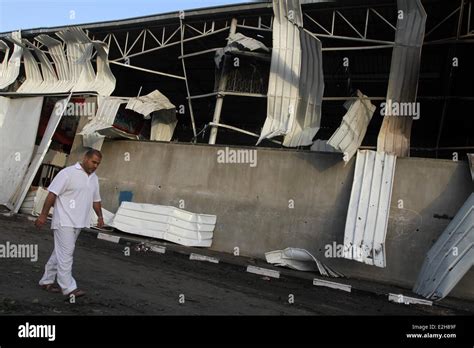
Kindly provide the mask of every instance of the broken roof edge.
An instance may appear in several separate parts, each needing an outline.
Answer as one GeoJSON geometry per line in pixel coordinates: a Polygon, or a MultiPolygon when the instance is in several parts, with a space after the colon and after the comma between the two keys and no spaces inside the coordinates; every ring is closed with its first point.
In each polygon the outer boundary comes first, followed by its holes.
{"type": "MultiPolygon", "coordinates": [[[[7,37],[11,34],[11,32],[20,30],[22,34],[27,36],[32,35],[47,34],[73,27],[80,27],[83,29],[111,29],[115,27],[149,23],[157,21],[164,21],[172,19],[179,19],[180,11],[174,11],[161,14],[157,14],[114,20],[110,20],[88,23],[81,23],[70,25],[66,25],[51,27],[45,27],[25,29],[18,29],[0,33],[0,38],[7,37]]],[[[240,13],[244,10],[272,9],[272,1],[260,1],[258,2],[248,2],[240,4],[233,4],[183,10],[185,13],[185,18],[193,18],[206,15],[230,14],[234,12],[240,13]]]]}

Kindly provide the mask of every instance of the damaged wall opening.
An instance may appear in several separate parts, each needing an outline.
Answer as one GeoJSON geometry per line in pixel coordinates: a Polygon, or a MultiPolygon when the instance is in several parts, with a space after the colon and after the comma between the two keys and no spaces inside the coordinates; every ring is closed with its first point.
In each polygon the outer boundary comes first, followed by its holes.
{"type": "MultiPolygon", "coordinates": [[[[133,97],[144,96],[158,89],[176,108],[177,125],[170,141],[206,143],[210,142],[212,123],[216,113],[220,115],[218,124],[230,126],[217,128],[216,144],[256,146],[255,136],[236,131],[240,129],[260,136],[269,111],[266,97],[269,92],[269,84],[272,45],[280,43],[271,30],[275,28],[274,14],[270,4],[265,8],[240,11],[236,13],[214,12],[187,17],[183,20],[169,17],[160,21],[104,26],[87,25],[88,37],[106,42],[111,70],[117,81],[112,96],[133,97]],[[223,95],[222,110],[217,112],[216,107],[218,95],[223,95]],[[225,74],[226,80],[223,87],[218,83],[225,74]],[[181,48],[181,23],[183,27],[183,44],[181,48]],[[189,105],[186,83],[192,100],[189,105]],[[181,61],[185,63],[186,79],[181,61]]],[[[384,117],[381,113],[384,109],[391,66],[394,35],[397,22],[397,2],[391,1],[381,4],[367,0],[351,6],[340,7],[326,3],[303,5],[298,32],[305,30],[321,40],[324,87],[321,116],[313,140],[327,141],[339,126],[345,113],[344,103],[356,96],[359,89],[377,108],[369,124],[361,146],[365,148],[375,148],[384,117]]],[[[411,156],[443,158],[451,158],[454,150],[462,159],[474,147],[472,122],[466,112],[472,105],[474,88],[472,83],[473,67],[469,64],[456,64],[472,59],[469,39],[443,40],[457,31],[470,33],[470,13],[466,13],[459,24],[455,15],[441,23],[446,15],[457,8],[457,2],[422,1],[427,17],[424,42],[421,52],[420,69],[414,111],[409,152],[411,156]]],[[[284,136],[275,135],[264,139],[258,146],[269,147],[285,147],[284,136]]],[[[22,63],[18,81],[11,85],[7,91],[15,91],[25,76],[25,68],[22,63]]],[[[278,27],[281,33],[295,23],[282,21],[278,27]]],[[[22,35],[30,42],[35,42],[35,35],[26,32],[22,35]]],[[[43,45],[42,50],[48,59],[54,60],[50,52],[43,45]]],[[[297,148],[309,150],[311,146],[296,142],[297,148]]],[[[11,41],[5,41],[12,55],[13,45],[11,41]]],[[[0,54],[1,61],[7,52],[3,50],[0,54]]],[[[91,60],[96,63],[97,54],[91,60]]]]}

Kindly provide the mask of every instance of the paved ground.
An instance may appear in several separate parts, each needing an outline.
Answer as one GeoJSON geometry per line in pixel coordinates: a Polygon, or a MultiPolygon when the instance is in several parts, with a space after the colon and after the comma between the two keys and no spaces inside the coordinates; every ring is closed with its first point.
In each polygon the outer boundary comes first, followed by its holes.
{"type": "Polygon", "coordinates": [[[38,244],[39,257],[37,263],[26,259],[0,258],[0,315],[25,314],[56,315],[60,314],[113,315],[123,314],[130,315],[236,315],[240,314],[255,315],[460,315],[473,313],[473,303],[456,302],[458,309],[436,306],[401,305],[388,302],[386,295],[377,295],[362,291],[347,293],[336,290],[316,287],[306,280],[291,278],[270,279],[244,272],[242,267],[222,263],[216,264],[188,260],[186,256],[174,253],[160,254],[156,253],[132,251],[130,257],[123,254],[124,246],[97,239],[93,234],[82,232],[77,242],[74,267],[74,275],[80,287],[88,293],[86,297],[78,299],[75,304],[68,303],[62,295],[47,293],[36,286],[53,246],[52,231],[45,227],[38,232],[31,222],[20,216],[9,218],[0,216],[0,244],[12,243],[17,244],[38,244]],[[294,295],[294,303],[290,304],[288,300],[290,294],[294,295]],[[180,295],[184,295],[184,303],[179,303],[180,295]]]}

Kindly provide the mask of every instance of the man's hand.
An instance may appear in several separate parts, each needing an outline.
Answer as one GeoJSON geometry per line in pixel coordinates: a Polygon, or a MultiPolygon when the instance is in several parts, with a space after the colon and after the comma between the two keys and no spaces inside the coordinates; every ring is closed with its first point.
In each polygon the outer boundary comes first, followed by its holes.
{"type": "Polygon", "coordinates": [[[37,218],[35,222],[35,226],[39,229],[46,223],[47,217],[46,215],[42,214],[40,214],[38,218],[37,218]]]}
{"type": "Polygon", "coordinates": [[[104,226],[104,222],[103,217],[99,217],[98,220],[97,226],[98,228],[102,228],[104,226]]]}

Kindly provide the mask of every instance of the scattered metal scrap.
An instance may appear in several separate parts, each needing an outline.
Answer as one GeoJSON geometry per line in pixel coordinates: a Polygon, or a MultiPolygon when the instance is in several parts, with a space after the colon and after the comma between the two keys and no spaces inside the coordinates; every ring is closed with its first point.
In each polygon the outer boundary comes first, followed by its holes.
{"type": "Polygon", "coordinates": [[[265,253],[266,261],[271,264],[275,264],[277,266],[282,266],[301,271],[319,271],[320,275],[331,277],[343,277],[342,274],[333,270],[319,261],[310,253],[307,250],[298,248],[285,248],[287,249],[273,251],[265,253]]]}
{"type": "Polygon", "coordinates": [[[439,238],[429,251],[424,262],[413,290],[416,293],[430,299],[437,300],[443,299],[447,295],[469,270],[474,264],[474,192],[467,200],[439,238]]]}

